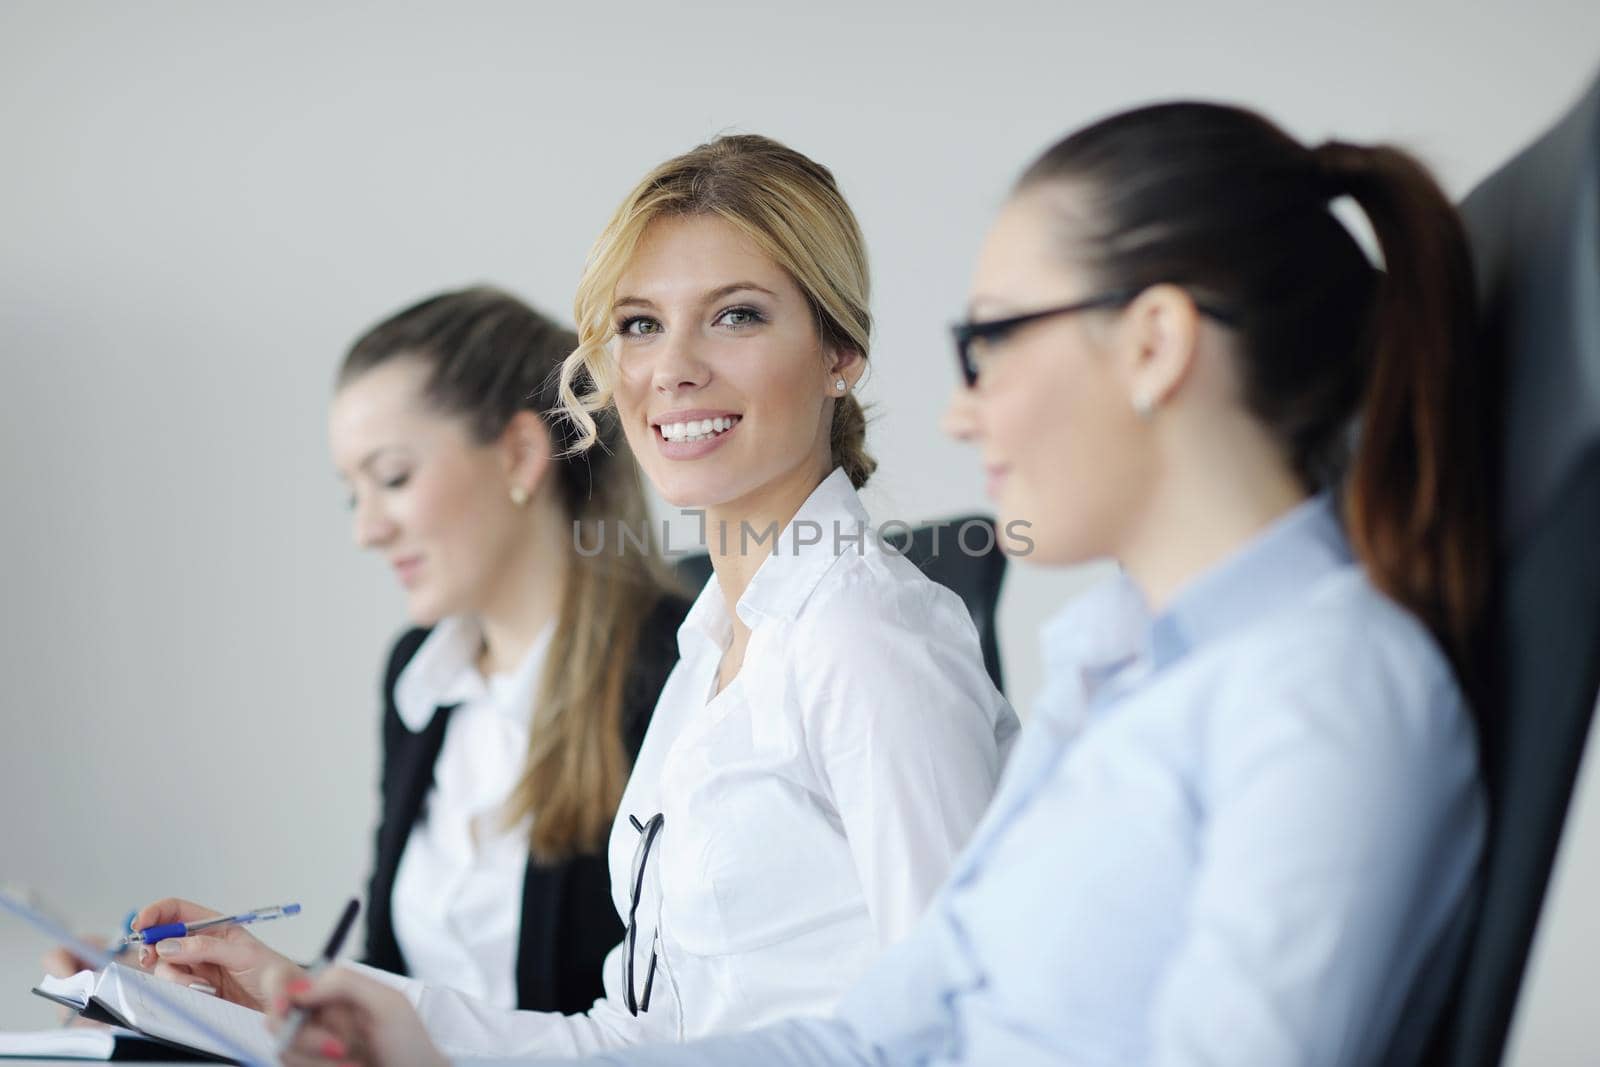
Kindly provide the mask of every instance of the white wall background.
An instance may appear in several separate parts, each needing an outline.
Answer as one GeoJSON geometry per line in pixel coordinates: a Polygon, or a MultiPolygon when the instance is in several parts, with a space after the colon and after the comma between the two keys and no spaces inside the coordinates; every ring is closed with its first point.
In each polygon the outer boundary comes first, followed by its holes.
{"type": "MultiPolygon", "coordinates": [[[[111,926],[129,906],[174,892],[233,908],[299,898],[310,916],[270,932],[289,952],[311,954],[340,898],[361,884],[375,812],[376,674],[402,605],[383,566],[355,554],[323,442],[327,386],[343,347],[368,323],[424,293],[481,279],[502,283],[564,316],[587,247],[616,201],[649,165],[724,130],[765,131],[831,165],[863,221],[875,261],[879,332],[867,397],[879,404],[872,442],[883,465],[869,499],[879,517],[921,518],[984,507],[975,459],[934,430],[952,376],[944,326],[960,310],[969,263],[987,219],[1022,163],[1065,130],[1112,109],[1179,94],[1257,105],[1303,137],[1394,138],[1416,148],[1459,194],[1556,116],[1600,64],[1600,6],[1589,1],[1308,3],[903,3],[291,4],[0,2],[0,754],[0,875],[32,882],[85,925],[111,926]]],[[[1082,577],[1016,569],[1003,600],[1003,647],[1013,699],[1025,707],[1038,682],[1033,632],[1082,577]]],[[[0,1026],[40,1024],[48,1015],[26,995],[38,942],[0,923],[0,1026]]],[[[1575,1050],[1570,1033],[1546,1048],[1575,1050]]]]}

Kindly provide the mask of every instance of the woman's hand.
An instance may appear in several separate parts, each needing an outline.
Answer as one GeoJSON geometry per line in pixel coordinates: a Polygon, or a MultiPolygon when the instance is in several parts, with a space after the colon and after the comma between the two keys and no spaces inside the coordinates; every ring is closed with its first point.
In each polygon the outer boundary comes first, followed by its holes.
{"type": "MultiPolygon", "coordinates": [[[[58,947],[45,952],[41,961],[46,974],[58,978],[69,978],[82,970],[98,970],[97,965],[91,961],[83,960],[65,948],[58,947]]],[[[80,941],[98,948],[109,950],[109,943],[106,938],[95,935],[77,935],[80,941]]]]}
{"type": "MultiPolygon", "coordinates": [[[[139,949],[139,966],[152,969],[157,976],[191,987],[201,983],[221,998],[262,1012],[271,1004],[263,983],[268,969],[275,967],[298,973],[304,973],[293,961],[268,947],[239,925],[228,925],[186,937],[168,939],[139,949]]],[[[195,922],[222,914],[182,899],[168,898],[145,907],[132,922],[136,930],[172,922],[195,922]]]]}
{"type": "Polygon", "coordinates": [[[272,968],[266,981],[273,1002],[268,1025],[276,1034],[282,1030],[291,1008],[304,1009],[307,1017],[282,1059],[288,1067],[321,1067],[330,1061],[384,1067],[447,1067],[449,1061],[436,1049],[408,999],[401,992],[345,968],[334,966],[312,980],[299,969],[272,968]]]}

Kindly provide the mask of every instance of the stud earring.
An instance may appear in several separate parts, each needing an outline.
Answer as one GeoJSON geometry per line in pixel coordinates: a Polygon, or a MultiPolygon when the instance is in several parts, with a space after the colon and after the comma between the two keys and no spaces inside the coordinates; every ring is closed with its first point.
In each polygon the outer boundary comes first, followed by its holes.
{"type": "Polygon", "coordinates": [[[1147,394],[1141,394],[1134,397],[1132,401],[1132,409],[1140,419],[1149,419],[1155,410],[1155,403],[1152,397],[1147,394]]]}
{"type": "Polygon", "coordinates": [[[835,381],[834,385],[837,390],[842,393],[846,391],[848,387],[847,381],[841,377],[835,381]]]}
{"type": "Polygon", "coordinates": [[[512,503],[519,508],[525,506],[529,499],[529,495],[527,489],[521,486],[512,486],[509,492],[509,496],[512,503]]]}

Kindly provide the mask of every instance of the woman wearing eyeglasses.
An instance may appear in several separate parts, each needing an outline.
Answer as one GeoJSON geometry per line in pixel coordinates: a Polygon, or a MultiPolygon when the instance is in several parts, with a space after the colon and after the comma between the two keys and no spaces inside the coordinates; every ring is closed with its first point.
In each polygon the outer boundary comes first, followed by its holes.
{"type": "MultiPolygon", "coordinates": [[[[657,167],[627,197],[594,247],[576,299],[579,344],[562,371],[562,395],[583,451],[596,444],[596,419],[614,414],[646,475],[669,504],[700,510],[715,572],[678,632],[679,660],[661,694],[610,835],[611,900],[627,931],[604,965],[605,995],[583,1014],[507,1013],[449,989],[395,980],[436,1044],[454,1055],[577,1054],[646,1042],[678,1041],[832,1008],[837,996],[915,924],[990,800],[1018,720],[986,675],[976,631],[960,599],[878,542],[857,493],[876,466],[864,449],[865,419],[853,392],[865,369],[870,331],[866,253],[857,223],[828,169],[766,137],[723,137],[657,167]]],[[[634,550],[616,533],[584,544],[598,559],[634,550]]]]}
{"type": "MultiPolygon", "coordinates": [[[[966,384],[950,407],[949,431],[981,449],[1001,517],[1028,516],[1037,561],[1059,565],[1110,555],[1122,572],[1071,605],[1044,631],[1049,681],[992,809],[920,925],[842,999],[836,1014],[694,1044],[605,1057],[629,1064],[1351,1064],[1416,1062],[1448,980],[1485,827],[1475,739],[1457,672],[1470,680],[1490,565],[1484,430],[1469,263],[1459,220],[1431,177],[1402,151],[1332,142],[1308,149],[1253,113],[1222,106],[1168,103],[1113,116],[1065,138],[1029,166],[983,243],[971,296],[973,322],[957,330],[966,384]],[[1349,195],[1371,220],[1384,262],[1379,271],[1328,208],[1349,195]]],[[[388,1064],[436,1063],[403,1002],[338,971],[293,997],[339,1022],[362,1058],[388,1064]]]]}

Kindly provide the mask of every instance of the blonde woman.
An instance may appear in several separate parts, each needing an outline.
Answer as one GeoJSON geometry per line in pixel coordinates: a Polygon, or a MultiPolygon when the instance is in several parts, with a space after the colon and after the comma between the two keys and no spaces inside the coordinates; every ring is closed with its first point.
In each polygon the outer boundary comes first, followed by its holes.
{"type": "MultiPolygon", "coordinates": [[[[857,493],[876,465],[864,450],[865,417],[852,391],[865,369],[870,329],[867,262],[859,227],[827,168],[765,137],[724,137],[657,167],[626,198],[595,246],[576,300],[579,344],[562,371],[562,394],[583,451],[596,443],[595,416],[614,410],[643,471],[670,504],[703,510],[714,571],[679,632],[680,659],[662,692],[610,836],[611,900],[628,929],[605,963],[605,995],[585,1014],[502,1013],[457,992],[404,981],[389,991],[352,971],[347,976],[407,1021],[390,1029],[402,1048],[455,1055],[574,1055],[648,1042],[678,1041],[831,1009],[837,997],[916,922],[988,803],[1018,721],[985,674],[976,632],[960,600],[875,541],[857,493]]],[[[350,1014],[337,1034],[321,1022],[302,1035],[303,1047],[337,1058],[380,1055],[350,1014]]]]}

